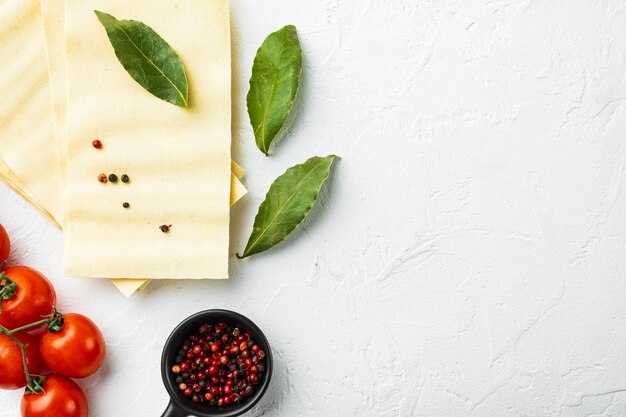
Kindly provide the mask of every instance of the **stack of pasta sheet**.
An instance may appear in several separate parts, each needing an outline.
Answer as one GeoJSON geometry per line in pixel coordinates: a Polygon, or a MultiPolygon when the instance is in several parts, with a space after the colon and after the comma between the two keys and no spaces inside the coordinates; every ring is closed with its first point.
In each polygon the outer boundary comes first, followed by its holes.
{"type": "Polygon", "coordinates": [[[228,279],[229,207],[247,192],[240,181],[244,171],[230,159],[231,130],[231,84],[229,8],[227,0],[132,0],[0,0],[0,148],[0,178],[64,231],[65,274],[73,277],[112,278],[115,285],[127,296],[146,285],[149,279],[228,279]],[[117,60],[110,42],[94,11],[99,10],[121,18],[143,21],[169,42],[184,62],[188,78],[190,110],[174,106],[152,96],[131,78],[117,60]],[[128,181],[104,183],[97,181],[100,173],[128,176],[128,181]],[[94,139],[102,141],[101,150],[91,146],[94,139]]]}

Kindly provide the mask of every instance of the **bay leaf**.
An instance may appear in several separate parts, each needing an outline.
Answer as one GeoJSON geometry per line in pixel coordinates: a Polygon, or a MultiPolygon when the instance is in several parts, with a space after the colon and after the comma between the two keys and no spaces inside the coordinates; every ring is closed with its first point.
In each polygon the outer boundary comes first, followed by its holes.
{"type": "Polygon", "coordinates": [[[142,22],[133,20],[119,20],[109,14],[94,10],[95,13],[105,29],[119,61],[131,77],[150,93],[163,100],[179,106],[189,109],[188,94],[188,83],[184,66],[180,58],[169,44],[151,28],[142,22]]]}
{"type": "Polygon", "coordinates": [[[250,87],[247,97],[247,104],[250,121],[254,131],[257,146],[264,154],[268,156],[270,145],[285,123],[290,112],[299,87],[302,68],[302,50],[295,26],[289,25],[269,35],[258,50],[254,60],[250,82],[250,87]]]}
{"type": "Polygon", "coordinates": [[[291,167],[274,181],[269,190],[264,201],[260,206],[254,222],[253,230],[242,256],[236,255],[241,259],[267,250],[284,240],[304,219],[310,211],[316,200],[322,187],[329,178],[334,161],[340,157],[334,155],[330,155],[326,157],[312,157],[302,164],[291,167]]]}

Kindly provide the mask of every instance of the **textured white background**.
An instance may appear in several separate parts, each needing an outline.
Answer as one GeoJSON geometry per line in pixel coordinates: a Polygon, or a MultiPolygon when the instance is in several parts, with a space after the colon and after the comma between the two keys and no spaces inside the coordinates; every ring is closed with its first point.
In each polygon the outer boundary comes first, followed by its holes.
{"type": "MultiPolygon", "coordinates": [[[[243,249],[257,207],[273,179],[291,165],[316,154],[336,153],[344,157],[312,219],[283,247],[242,262],[233,258],[229,282],[161,282],[127,301],[108,281],[70,279],[63,276],[61,234],[5,187],[0,186],[0,219],[14,239],[14,262],[30,264],[46,273],[56,284],[62,310],[86,313],[102,326],[110,351],[103,372],[81,383],[91,399],[92,417],[159,416],[168,401],[158,373],[161,347],[173,326],[201,308],[233,308],[256,320],[274,344],[277,367],[272,387],[253,415],[279,417],[507,416],[568,417],[626,416],[626,4],[621,0],[244,0],[233,0],[234,118],[234,157],[248,170],[247,185],[252,193],[233,209],[231,253],[243,249]],[[307,65],[294,123],[269,160],[256,150],[244,107],[252,57],[266,34],[292,22],[299,28],[307,65]]],[[[0,393],[0,416],[17,416],[18,393],[0,393]]]]}

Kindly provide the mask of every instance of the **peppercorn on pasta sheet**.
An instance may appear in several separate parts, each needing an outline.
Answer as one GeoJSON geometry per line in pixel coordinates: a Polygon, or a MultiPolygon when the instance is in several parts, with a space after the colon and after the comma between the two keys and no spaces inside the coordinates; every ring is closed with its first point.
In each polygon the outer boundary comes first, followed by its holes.
{"type": "Polygon", "coordinates": [[[59,179],[56,164],[56,153],[50,89],[45,50],[45,44],[42,19],[39,0],[0,0],[0,90],[2,94],[0,101],[0,158],[2,158],[3,173],[0,178],[21,194],[29,199],[35,207],[42,209],[45,215],[58,223],[61,216],[61,203],[59,179]],[[19,185],[11,179],[19,178],[19,185]]]}
{"type": "Polygon", "coordinates": [[[230,191],[230,40],[228,5],[224,0],[190,0],[175,3],[138,0],[131,2],[124,0],[66,0],[67,84],[67,178],[65,240],[65,266],[67,275],[92,277],[181,278],[228,278],[229,197],[230,191]],[[189,80],[191,112],[154,98],[132,80],[117,60],[105,32],[94,13],[94,8],[124,19],[140,20],[149,25],[175,48],[184,62],[189,80]],[[126,174],[132,178],[128,184],[99,183],[96,179],[100,172],[126,174]],[[90,142],[96,136],[106,144],[102,150],[94,150],[90,142]],[[169,233],[162,233],[159,227],[163,224],[172,225],[169,233]],[[123,201],[129,201],[131,209],[122,209],[123,201]]]}

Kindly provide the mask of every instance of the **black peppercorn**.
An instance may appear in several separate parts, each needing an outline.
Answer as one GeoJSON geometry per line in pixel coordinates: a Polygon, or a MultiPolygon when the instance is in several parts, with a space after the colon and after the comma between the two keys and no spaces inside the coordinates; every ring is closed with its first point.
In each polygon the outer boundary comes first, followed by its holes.
{"type": "Polygon", "coordinates": [[[127,174],[123,174],[121,177],[121,181],[124,183],[128,183],[129,181],[129,176],[127,174]]]}
{"type": "Polygon", "coordinates": [[[130,204],[128,202],[124,202],[123,204],[123,208],[127,208],[126,209],[130,207],[130,204]]]}
{"type": "Polygon", "coordinates": [[[160,229],[163,233],[168,233],[170,229],[171,225],[162,225],[161,224],[160,229]]]}
{"type": "Polygon", "coordinates": [[[110,174],[108,178],[110,182],[114,183],[117,182],[118,178],[116,174],[110,174]]]}

